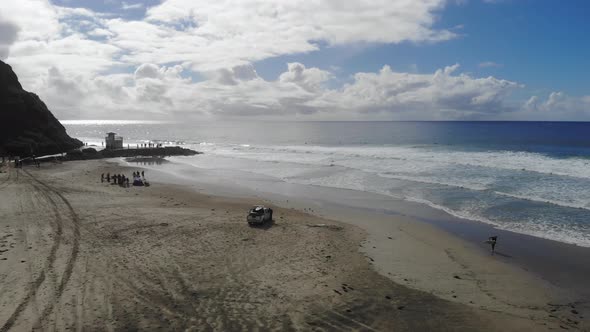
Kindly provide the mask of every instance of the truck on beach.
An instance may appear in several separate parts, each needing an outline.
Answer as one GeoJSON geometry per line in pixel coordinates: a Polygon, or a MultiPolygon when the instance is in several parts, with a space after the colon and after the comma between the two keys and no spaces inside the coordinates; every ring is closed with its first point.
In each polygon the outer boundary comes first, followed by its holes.
{"type": "Polygon", "coordinates": [[[272,221],[273,209],[269,208],[257,205],[259,206],[253,206],[249,211],[247,217],[247,221],[249,225],[261,225],[267,222],[272,221]]]}

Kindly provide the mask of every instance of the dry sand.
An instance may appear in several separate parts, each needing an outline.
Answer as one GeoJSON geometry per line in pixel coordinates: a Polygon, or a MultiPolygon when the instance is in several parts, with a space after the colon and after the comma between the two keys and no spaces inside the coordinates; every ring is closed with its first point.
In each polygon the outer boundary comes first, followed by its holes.
{"type": "Polygon", "coordinates": [[[394,233],[383,232],[383,239],[367,238],[367,233],[358,226],[324,219],[294,210],[275,207],[274,224],[256,228],[249,227],[245,221],[246,209],[258,201],[207,196],[176,186],[155,183],[148,187],[123,188],[99,181],[102,172],[131,174],[132,170],[102,161],[57,164],[0,173],[0,331],[63,330],[91,331],[96,330],[214,330],[225,331],[246,330],[485,331],[534,331],[565,328],[572,330],[588,328],[573,308],[548,306],[554,290],[545,287],[543,283],[502,265],[489,265],[476,251],[462,247],[468,254],[458,253],[463,243],[456,240],[448,251],[440,241],[445,235],[428,228],[400,228],[394,233]],[[359,251],[360,243],[390,245],[396,255],[368,257],[372,251],[359,251]],[[371,263],[376,258],[390,263],[389,270],[377,272],[371,263]],[[497,268],[501,271],[500,279],[493,277],[497,268]],[[448,267],[449,258],[456,266],[448,267]],[[322,224],[329,227],[309,227],[322,224]]]}

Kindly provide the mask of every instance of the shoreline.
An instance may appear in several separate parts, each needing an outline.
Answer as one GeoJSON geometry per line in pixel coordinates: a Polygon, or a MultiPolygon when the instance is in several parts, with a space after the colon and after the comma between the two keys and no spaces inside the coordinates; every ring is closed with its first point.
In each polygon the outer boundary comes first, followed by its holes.
{"type": "MultiPolygon", "coordinates": [[[[103,290],[116,284],[127,297],[142,299],[140,308],[122,298],[109,299],[120,320],[107,319],[114,327],[132,326],[146,328],[158,323],[161,315],[178,327],[245,328],[271,328],[280,321],[280,329],[339,328],[422,330],[546,330],[564,325],[571,329],[589,326],[579,316],[589,317],[581,306],[577,317],[568,311],[569,307],[554,308],[550,304],[561,292],[524,271],[518,271],[508,264],[487,257],[466,242],[424,223],[416,224],[414,219],[402,215],[378,217],[357,209],[357,215],[339,207],[340,218],[313,215],[320,211],[327,214],[331,207],[325,206],[321,209],[304,201],[286,201],[274,195],[276,223],[265,229],[252,229],[245,226],[243,212],[249,205],[266,200],[262,195],[249,195],[236,185],[215,189],[206,185],[195,185],[182,180],[160,181],[153,168],[144,168],[152,186],[145,188],[121,188],[100,183],[100,172],[132,172],[142,166],[123,167],[107,161],[83,161],[52,165],[29,171],[56,191],[44,193],[52,202],[64,198],[79,217],[81,234],[77,262],[95,260],[96,265],[73,264],[71,278],[55,315],[68,315],[63,308],[76,292],[76,284],[104,269],[131,282],[122,284],[119,278],[96,281],[103,290]],[[217,321],[184,321],[191,315],[193,302],[200,303],[217,321]],[[162,309],[155,309],[153,301],[169,297],[162,290],[177,295],[163,303],[162,309]],[[220,288],[240,286],[240,292],[221,295],[220,288]],[[378,274],[383,266],[389,266],[395,274],[385,278],[378,274]],[[250,316],[252,310],[275,318],[271,320],[259,316],[256,324],[250,316]],[[179,322],[174,304],[186,311],[179,322]],[[337,228],[308,227],[312,224],[330,224],[337,228]],[[169,269],[181,271],[176,277],[167,275],[169,269]],[[244,296],[251,298],[246,306],[238,305],[234,300],[244,303],[244,296]],[[269,301],[270,306],[261,306],[250,301],[269,301]],[[231,309],[237,316],[223,314],[231,309]],[[223,276],[220,282],[215,282],[217,276],[223,276]],[[311,317],[308,308],[315,308],[311,317]]],[[[45,190],[24,176],[21,184],[11,183],[1,190],[19,191],[20,186],[31,186],[23,194],[34,195],[45,190]]],[[[17,284],[16,275],[25,271],[0,266],[0,276],[17,284]]],[[[0,290],[6,300],[18,298],[18,286],[0,290]]],[[[4,203],[5,211],[15,208],[17,195],[4,203]]],[[[41,234],[36,228],[30,227],[29,241],[41,234]]],[[[11,263],[19,264],[12,250],[7,254],[11,263]]],[[[0,311],[0,322],[5,320],[7,308],[0,311]]],[[[39,268],[40,262],[29,266],[33,271],[39,268]]],[[[55,212],[65,218],[67,214],[60,209],[55,212]]],[[[57,267],[62,265],[59,258],[52,264],[57,267]]],[[[42,282],[41,287],[46,290],[52,288],[42,282]]],[[[22,315],[34,315],[26,309],[22,315]]],[[[5,228],[19,228],[16,223],[5,228]]]]}
{"type": "MultiPolygon", "coordinates": [[[[471,220],[461,219],[420,203],[396,200],[386,196],[352,190],[290,184],[257,176],[251,181],[235,183],[236,172],[213,171],[206,169],[199,169],[178,178],[163,170],[173,165],[169,163],[164,165],[137,165],[149,170],[152,177],[156,174],[161,181],[179,184],[201,192],[212,192],[220,196],[241,197],[255,196],[286,208],[293,208],[325,218],[347,222],[368,231],[370,240],[378,244],[383,244],[381,229],[389,222],[403,220],[406,232],[436,234],[443,239],[437,246],[443,252],[450,243],[454,244],[455,257],[447,252],[446,263],[460,271],[463,265],[461,259],[471,262],[480,260],[493,265],[492,269],[480,271],[481,275],[505,273],[505,284],[512,285],[511,274],[523,274],[524,279],[534,280],[540,289],[552,294],[552,304],[569,305],[576,303],[590,313],[590,285],[586,282],[590,272],[590,248],[560,242],[495,228],[491,225],[471,220]],[[500,235],[496,254],[490,258],[490,247],[482,242],[492,235],[500,235]],[[363,218],[383,221],[371,234],[370,223],[357,221],[363,218]],[[365,194],[371,198],[372,206],[366,207],[365,194]],[[200,180],[189,180],[189,176],[200,180]],[[265,191],[262,187],[274,189],[265,191]],[[383,205],[391,205],[385,210],[383,205]],[[334,195],[335,199],[327,200],[334,195]]],[[[409,282],[405,278],[392,276],[391,268],[385,268],[376,262],[377,271],[396,282],[433,293],[448,300],[471,304],[453,297],[454,293],[417,281],[409,282]]],[[[392,255],[384,254],[384,250],[374,250],[372,243],[361,248],[382,260],[401,259],[392,255]]],[[[417,269],[411,272],[415,279],[427,271],[417,269]]],[[[433,242],[438,240],[431,236],[427,241],[433,242]]],[[[518,285],[512,291],[519,292],[518,285]]],[[[500,282],[495,287],[503,287],[500,282]]],[[[484,279],[477,282],[490,282],[484,279]]],[[[507,297],[512,295],[509,291],[507,297]]]]}
{"type": "MultiPolygon", "coordinates": [[[[489,247],[483,243],[489,236],[500,235],[497,250],[497,259],[533,273],[562,288],[569,288],[572,293],[581,292],[585,297],[590,298],[590,286],[586,281],[590,274],[590,248],[496,228],[492,225],[474,220],[459,218],[421,203],[404,201],[379,194],[311,185],[302,185],[283,182],[276,179],[245,172],[243,174],[234,171],[212,170],[177,164],[172,161],[165,164],[139,164],[138,166],[149,170],[162,181],[193,187],[198,190],[212,192],[222,196],[259,196],[272,202],[289,208],[294,207],[306,212],[338,220],[346,219],[347,215],[360,211],[375,218],[406,217],[412,220],[427,224],[469,243],[472,248],[482,254],[490,254],[489,247]]],[[[132,163],[116,160],[123,165],[132,165],[132,163]]],[[[354,219],[347,220],[354,223],[354,219]]]]}

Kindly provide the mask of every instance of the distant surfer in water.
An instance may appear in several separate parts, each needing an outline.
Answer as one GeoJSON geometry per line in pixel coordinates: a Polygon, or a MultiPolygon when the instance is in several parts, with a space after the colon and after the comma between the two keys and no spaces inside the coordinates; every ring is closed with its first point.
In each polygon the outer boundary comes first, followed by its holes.
{"type": "Polygon", "coordinates": [[[495,250],[495,246],[497,242],[497,236],[492,236],[491,238],[490,236],[486,242],[487,244],[488,242],[491,246],[492,251],[492,255],[494,254],[495,250]]]}

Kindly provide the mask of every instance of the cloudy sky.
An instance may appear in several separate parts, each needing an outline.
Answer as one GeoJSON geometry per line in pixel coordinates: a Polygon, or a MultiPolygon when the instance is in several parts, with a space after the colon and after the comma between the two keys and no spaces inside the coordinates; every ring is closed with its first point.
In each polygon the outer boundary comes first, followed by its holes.
{"type": "Polygon", "coordinates": [[[13,67],[25,89],[38,93],[59,119],[223,119],[227,118],[317,120],[590,120],[590,20],[590,1],[524,0],[214,0],[0,0],[0,58],[13,67]]]}

